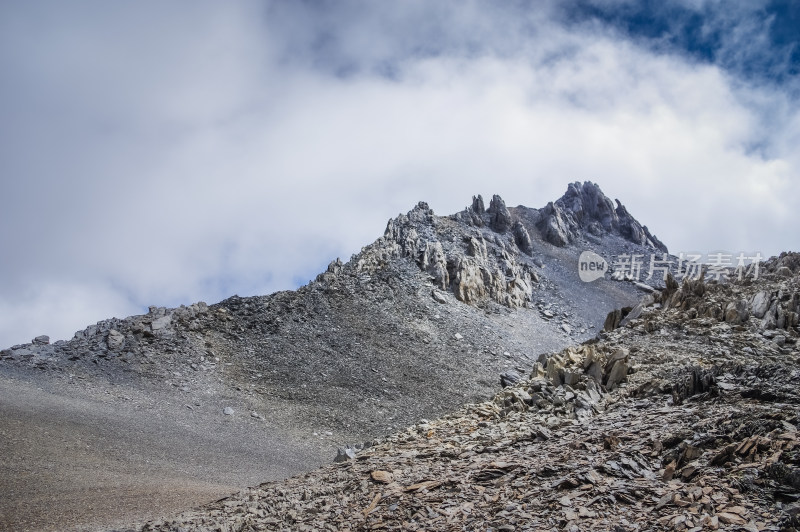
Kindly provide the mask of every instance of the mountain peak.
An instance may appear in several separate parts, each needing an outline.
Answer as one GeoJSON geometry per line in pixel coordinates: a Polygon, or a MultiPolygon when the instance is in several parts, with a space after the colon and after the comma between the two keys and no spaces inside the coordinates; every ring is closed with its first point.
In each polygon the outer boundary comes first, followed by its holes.
{"type": "Polygon", "coordinates": [[[661,251],[667,253],[667,247],[644,226],[633,217],[619,200],[615,200],[616,204],[604,194],[598,185],[589,181],[570,183],[563,197],[550,203],[540,211],[541,216],[536,224],[544,239],[554,245],[562,247],[573,242],[580,236],[587,233],[596,237],[600,237],[607,234],[617,235],[635,244],[661,251]]]}
{"type": "Polygon", "coordinates": [[[565,253],[553,251],[552,246],[563,247],[587,240],[607,251],[618,251],[624,242],[632,243],[645,253],[649,250],[667,251],[666,247],[632,216],[622,204],[606,197],[598,185],[588,181],[571,183],[562,197],[541,209],[518,207],[510,209],[499,195],[493,195],[486,209],[482,195],[473,196],[471,205],[453,216],[437,217],[425,202],[420,202],[412,210],[389,221],[383,238],[357,259],[358,264],[377,266],[392,258],[409,258],[427,275],[436,288],[454,294],[457,299],[465,303],[476,304],[491,301],[510,307],[528,306],[532,304],[542,265],[563,259],[565,253]]]}

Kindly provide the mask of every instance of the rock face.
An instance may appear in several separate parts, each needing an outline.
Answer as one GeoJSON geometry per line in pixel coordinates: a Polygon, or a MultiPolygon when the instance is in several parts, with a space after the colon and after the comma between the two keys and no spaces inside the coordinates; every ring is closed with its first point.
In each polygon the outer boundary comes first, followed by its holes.
{"type": "Polygon", "coordinates": [[[537,268],[527,255],[533,250],[530,238],[522,224],[518,222],[513,235],[501,239],[496,233],[507,233],[513,225],[511,215],[500,196],[493,196],[489,209],[482,213],[482,198],[474,197],[472,207],[453,218],[437,218],[426,203],[419,203],[415,209],[388,222],[383,238],[360,263],[362,268],[368,268],[379,261],[402,257],[412,258],[421,270],[429,274],[435,286],[443,290],[452,291],[458,300],[470,304],[482,303],[488,299],[509,307],[525,306],[531,302],[534,288],[538,280],[537,268]],[[456,222],[467,217],[473,229],[466,235],[456,222]],[[481,221],[475,224],[475,217],[481,221]]]}
{"type": "Polygon", "coordinates": [[[503,233],[509,230],[512,224],[512,220],[511,215],[505,203],[500,196],[494,195],[490,203],[490,207],[487,211],[490,217],[489,222],[490,227],[495,231],[499,233],[503,233]]]}

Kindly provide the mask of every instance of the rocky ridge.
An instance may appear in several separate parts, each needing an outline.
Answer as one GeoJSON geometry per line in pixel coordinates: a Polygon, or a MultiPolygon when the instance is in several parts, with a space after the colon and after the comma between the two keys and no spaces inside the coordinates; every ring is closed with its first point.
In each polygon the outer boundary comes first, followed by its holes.
{"type": "Polygon", "coordinates": [[[454,408],[455,412],[432,421],[423,420],[382,439],[348,460],[284,481],[263,484],[175,518],[148,523],[141,530],[525,530],[712,530],[791,531],[800,529],[800,368],[797,315],[800,311],[800,253],[787,253],[761,264],[760,278],[726,282],[668,279],[667,287],[643,299],[636,315],[592,340],[541,356],[526,376],[509,385],[489,401],[454,408]]]}
{"type": "MultiPolygon", "coordinates": [[[[479,195],[467,209],[452,216],[439,217],[424,203],[388,222],[384,235],[344,264],[337,258],[313,281],[298,290],[248,298],[233,297],[212,306],[202,302],[176,308],[151,307],[147,315],[104,320],[77,332],[71,341],[51,344],[43,337],[34,342],[0,351],[0,365],[42,370],[61,377],[129,383],[146,388],[163,385],[185,396],[190,406],[209,395],[220,401],[245,394],[247,411],[272,411],[281,399],[311,410],[308,428],[322,419],[325,426],[359,427],[340,435],[348,439],[367,438],[423,415],[443,414],[435,405],[491,395],[498,374],[525,364],[541,352],[593,335],[609,307],[637,299],[639,291],[628,284],[605,280],[592,284],[578,283],[574,265],[579,249],[552,247],[530,217],[539,211],[522,207],[509,210],[500,196],[494,196],[486,210],[479,195]],[[372,427],[375,409],[398,413],[387,417],[395,422],[372,427]],[[346,392],[353,389],[362,391],[366,398],[346,392]],[[321,401],[330,405],[319,412],[321,401]]],[[[595,184],[572,184],[556,205],[569,205],[572,239],[583,226],[606,238],[602,246],[614,250],[637,243],[623,238],[632,219],[601,208],[580,207],[581,202],[611,204],[595,184]]]]}

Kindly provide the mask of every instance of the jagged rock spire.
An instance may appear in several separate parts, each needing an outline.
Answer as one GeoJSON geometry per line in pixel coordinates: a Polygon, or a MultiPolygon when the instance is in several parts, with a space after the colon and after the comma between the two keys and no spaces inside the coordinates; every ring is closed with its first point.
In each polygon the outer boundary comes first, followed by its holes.
{"type": "Polygon", "coordinates": [[[472,211],[479,215],[483,215],[485,212],[484,202],[482,197],[480,194],[472,197],[472,211]]]}
{"type": "Polygon", "coordinates": [[[491,215],[490,216],[489,226],[496,232],[503,233],[511,229],[512,221],[511,215],[502,198],[498,195],[493,195],[489,208],[486,212],[491,215]]]}

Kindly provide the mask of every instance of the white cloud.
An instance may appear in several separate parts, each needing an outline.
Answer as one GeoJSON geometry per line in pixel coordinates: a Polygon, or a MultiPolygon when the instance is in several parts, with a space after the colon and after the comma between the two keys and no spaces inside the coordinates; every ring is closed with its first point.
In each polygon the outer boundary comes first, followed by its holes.
{"type": "Polygon", "coordinates": [[[26,43],[34,49],[13,59],[18,88],[3,91],[2,110],[21,107],[1,137],[13,140],[2,160],[6,196],[0,245],[5,250],[0,287],[0,345],[22,342],[44,332],[62,339],[97,319],[144,310],[148,304],[168,305],[269,292],[307,281],[338,255],[344,259],[382,234],[386,220],[424,199],[441,215],[461,210],[474,194],[500,193],[509,204],[539,207],[561,195],[571,180],[593,180],[675,250],[758,250],[771,254],[797,245],[782,228],[797,226],[798,214],[785,201],[798,196],[796,142],[800,125],[799,114],[776,89],[746,87],[714,66],[700,66],[673,56],[659,56],[603,33],[573,33],[546,21],[547,10],[515,20],[507,13],[489,13],[479,2],[457,11],[437,9],[432,26],[405,33],[423,11],[393,13],[403,22],[395,28],[382,12],[350,10],[323,20],[277,3],[265,16],[277,18],[283,27],[266,26],[257,9],[243,4],[170,14],[151,27],[142,12],[97,16],[75,32],[57,21],[41,22],[40,35],[62,32],[55,42],[26,43]],[[357,32],[335,31],[336,47],[326,55],[308,48],[322,28],[356,24],[357,32]],[[442,53],[415,53],[450,14],[457,15],[445,33],[430,44],[442,53]],[[331,74],[350,60],[362,65],[344,77],[331,74]],[[62,45],[71,62],[66,66],[49,54],[62,45]],[[389,62],[392,76],[377,75],[373,65],[389,62]]]}

